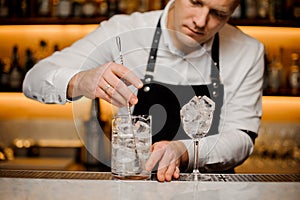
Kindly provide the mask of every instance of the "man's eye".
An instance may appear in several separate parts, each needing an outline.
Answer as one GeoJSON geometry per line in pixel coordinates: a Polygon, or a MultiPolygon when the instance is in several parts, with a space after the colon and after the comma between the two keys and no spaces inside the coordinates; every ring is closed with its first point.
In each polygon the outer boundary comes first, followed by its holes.
{"type": "Polygon", "coordinates": [[[212,9],[211,14],[220,19],[224,19],[228,17],[229,16],[225,13],[214,10],[213,11],[212,9]]]}
{"type": "Polygon", "coordinates": [[[190,0],[191,4],[196,5],[203,5],[201,4],[203,3],[198,0],[190,0]]]}

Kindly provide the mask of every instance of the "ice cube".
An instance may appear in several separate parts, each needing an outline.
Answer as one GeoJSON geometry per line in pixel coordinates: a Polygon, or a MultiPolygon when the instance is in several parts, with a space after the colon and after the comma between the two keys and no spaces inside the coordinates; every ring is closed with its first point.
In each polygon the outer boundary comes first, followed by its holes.
{"type": "Polygon", "coordinates": [[[140,135],[143,135],[148,136],[150,132],[150,126],[146,123],[142,121],[139,121],[135,123],[134,128],[134,129],[136,132],[137,133],[140,135]]]}
{"type": "Polygon", "coordinates": [[[211,124],[215,107],[215,103],[211,99],[206,96],[200,97],[194,96],[188,103],[183,106],[180,112],[182,120],[184,130],[190,137],[194,138],[203,137],[209,131],[211,124]]]}

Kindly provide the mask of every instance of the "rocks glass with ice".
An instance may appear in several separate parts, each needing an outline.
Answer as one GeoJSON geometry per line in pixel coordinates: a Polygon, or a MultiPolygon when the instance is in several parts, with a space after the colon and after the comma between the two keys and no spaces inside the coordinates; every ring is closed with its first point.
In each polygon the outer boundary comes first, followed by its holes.
{"type": "Polygon", "coordinates": [[[151,116],[141,115],[142,116],[126,115],[120,115],[114,117],[112,121],[112,144],[111,167],[112,174],[115,179],[133,180],[137,180],[150,179],[151,173],[145,170],[145,164],[150,155],[150,151],[152,143],[152,133],[151,129],[152,125],[152,120],[151,116]]]}
{"type": "Polygon", "coordinates": [[[198,165],[198,147],[200,139],[206,136],[211,126],[212,121],[213,117],[213,113],[215,109],[215,103],[211,99],[206,96],[194,96],[188,103],[183,106],[180,112],[183,128],[186,133],[189,137],[193,139],[194,143],[194,166],[193,173],[187,177],[187,180],[202,181],[211,179],[209,177],[204,175],[199,172],[198,165]]]}

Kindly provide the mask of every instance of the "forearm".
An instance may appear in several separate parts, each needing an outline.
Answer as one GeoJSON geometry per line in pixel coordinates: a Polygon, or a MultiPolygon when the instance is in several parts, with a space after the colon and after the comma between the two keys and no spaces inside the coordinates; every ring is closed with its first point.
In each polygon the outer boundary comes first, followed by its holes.
{"type": "MultiPolygon", "coordinates": [[[[227,170],[232,168],[242,163],[252,152],[254,146],[251,139],[247,134],[242,131],[235,130],[230,133],[222,133],[215,135],[209,136],[201,140],[199,144],[199,166],[201,171],[210,172],[219,172],[227,170]]],[[[183,141],[188,151],[188,158],[189,158],[187,170],[190,171],[193,166],[194,155],[193,144],[191,140],[185,140],[183,141]]]]}

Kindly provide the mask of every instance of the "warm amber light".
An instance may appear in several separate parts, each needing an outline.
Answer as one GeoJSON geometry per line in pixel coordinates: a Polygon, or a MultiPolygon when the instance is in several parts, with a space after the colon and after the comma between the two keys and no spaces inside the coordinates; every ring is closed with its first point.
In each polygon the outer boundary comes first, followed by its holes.
{"type": "Polygon", "coordinates": [[[262,42],[265,46],[267,52],[268,58],[268,59],[272,59],[272,57],[277,56],[279,56],[280,50],[280,48],[283,48],[283,55],[281,55],[282,62],[285,67],[289,67],[290,66],[292,62],[291,58],[291,54],[296,52],[300,54],[300,28],[282,27],[270,27],[248,26],[240,26],[239,28],[246,33],[262,42]]]}
{"type": "Polygon", "coordinates": [[[280,97],[264,96],[263,99],[263,114],[262,121],[269,122],[279,122],[296,123],[300,123],[300,97],[280,97]]]}
{"type": "MultiPolygon", "coordinates": [[[[5,93],[1,92],[0,95],[0,120],[15,119],[49,118],[70,119],[74,118],[73,111],[73,103],[68,103],[64,105],[50,104],[44,104],[27,98],[21,93],[5,93]]],[[[279,97],[263,96],[263,115],[262,120],[266,122],[279,122],[300,123],[300,97],[279,97]]],[[[102,117],[104,121],[110,120],[111,115],[116,112],[116,108],[111,106],[112,105],[108,103],[103,101],[101,103],[102,117]]],[[[88,109],[82,112],[89,112],[90,107],[87,107],[88,109]]],[[[78,111],[78,108],[75,110],[78,111]]]]}
{"type": "Polygon", "coordinates": [[[273,47],[284,46],[288,48],[298,49],[299,51],[300,33],[300,28],[280,27],[273,27],[245,26],[240,26],[239,28],[244,32],[259,40],[264,43],[267,47],[273,47]]]}
{"type": "Polygon", "coordinates": [[[26,48],[30,48],[36,52],[38,48],[40,40],[45,40],[48,44],[49,52],[52,52],[55,44],[58,44],[60,48],[63,48],[70,45],[75,41],[86,35],[96,28],[99,25],[96,24],[92,25],[24,25],[0,26],[0,58],[11,57],[12,49],[14,45],[18,45],[20,50],[19,53],[21,58],[21,62],[24,62],[25,52],[26,48]]]}

